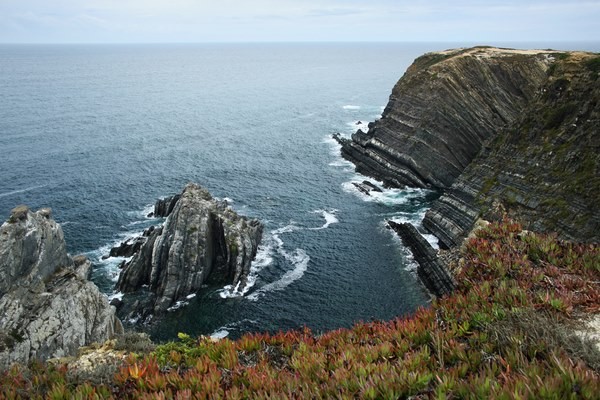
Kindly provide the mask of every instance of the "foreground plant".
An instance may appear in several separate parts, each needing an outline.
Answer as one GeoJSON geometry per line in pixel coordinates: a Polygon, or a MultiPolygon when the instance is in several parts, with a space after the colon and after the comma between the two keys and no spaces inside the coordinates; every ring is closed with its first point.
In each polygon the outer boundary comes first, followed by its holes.
{"type": "Polygon", "coordinates": [[[226,339],[214,342],[206,338],[192,338],[181,333],[179,341],[162,345],[146,356],[130,356],[111,382],[96,386],[70,380],[65,367],[34,365],[29,368],[14,368],[0,375],[0,398],[149,398],[162,399],[347,398],[386,399],[409,398],[499,398],[596,399],[600,390],[600,354],[593,344],[574,335],[575,319],[600,311],[600,249],[595,245],[583,245],[561,242],[554,237],[523,232],[518,224],[506,221],[488,226],[466,244],[461,271],[456,278],[461,285],[453,295],[434,302],[428,309],[419,309],[412,317],[385,322],[359,323],[351,329],[342,329],[315,336],[308,329],[275,334],[248,334],[236,341],[226,339]]]}

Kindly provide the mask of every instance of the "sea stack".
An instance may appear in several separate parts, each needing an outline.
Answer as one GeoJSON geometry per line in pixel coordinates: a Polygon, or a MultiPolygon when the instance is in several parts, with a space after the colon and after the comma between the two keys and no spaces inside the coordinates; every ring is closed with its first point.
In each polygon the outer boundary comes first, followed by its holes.
{"type": "Polygon", "coordinates": [[[240,216],[229,207],[226,202],[214,199],[207,190],[196,184],[189,183],[180,195],[157,201],[156,210],[162,210],[159,214],[167,217],[163,227],[152,230],[145,242],[122,271],[116,289],[124,293],[147,292],[144,300],[129,304],[127,295],[124,299],[127,312],[131,315],[138,315],[144,318],[152,314],[156,315],[166,311],[178,302],[198,292],[205,283],[215,283],[231,285],[240,291],[245,287],[250,270],[251,263],[255,256],[262,236],[262,224],[257,220],[240,216]]]}

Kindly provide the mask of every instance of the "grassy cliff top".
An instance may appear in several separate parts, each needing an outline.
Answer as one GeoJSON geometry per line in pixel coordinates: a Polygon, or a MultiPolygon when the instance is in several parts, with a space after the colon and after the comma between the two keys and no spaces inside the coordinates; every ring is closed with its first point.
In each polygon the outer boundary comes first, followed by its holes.
{"type": "Polygon", "coordinates": [[[596,245],[582,245],[559,241],[553,236],[543,236],[523,231],[517,223],[506,221],[486,227],[468,241],[456,266],[456,276],[461,286],[452,296],[436,301],[428,309],[420,309],[413,317],[385,322],[360,323],[351,329],[340,329],[317,337],[308,330],[267,334],[249,334],[236,341],[226,339],[215,342],[207,338],[193,338],[181,333],[180,341],[160,345],[150,353],[130,354],[114,375],[77,378],[66,365],[33,365],[28,368],[16,367],[0,375],[0,398],[229,398],[390,398],[575,398],[594,399],[600,392],[600,354],[593,344],[575,335],[579,318],[600,312],[600,248],[596,245]]]}

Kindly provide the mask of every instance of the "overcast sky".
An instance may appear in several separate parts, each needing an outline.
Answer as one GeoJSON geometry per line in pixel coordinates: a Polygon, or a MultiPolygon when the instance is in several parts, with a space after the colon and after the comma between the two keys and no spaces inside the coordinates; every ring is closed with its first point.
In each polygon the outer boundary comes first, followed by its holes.
{"type": "Polygon", "coordinates": [[[600,0],[457,0],[451,1],[429,0],[153,0],[0,0],[0,43],[123,42],[221,42],[288,41],[460,41],[474,42],[523,41],[561,41],[600,40],[600,0]]]}

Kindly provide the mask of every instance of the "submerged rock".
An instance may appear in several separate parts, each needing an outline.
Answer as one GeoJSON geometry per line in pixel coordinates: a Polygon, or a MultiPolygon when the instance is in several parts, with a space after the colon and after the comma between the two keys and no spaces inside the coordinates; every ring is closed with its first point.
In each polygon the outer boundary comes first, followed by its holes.
{"type": "Polygon", "coordinates": [[[68,257],[62,229],[52,218],[49,208],[33,213],[23,205],[14,209],[9,220],[0,227],[0,368],[4,368],[13,363],[26,363],[32,359],[45,360],[51,358],[75,355],[79,347],[96,342],[103,342],[122,332],[122,325],[115,315],[115,308],[110,306],[107,299],[92,282],[86,280],[92,263],[83,256],[68,257]]]}
{"type": "Polygon", "coordinates": [[[455,289],[456,284],[452,276],[442,261],[437,256],[436,252],[427,241],[417,230],[411,223],[397,223],[392,221],[388,221],[388,225],[399,235],[402,241],[411,251],[418,265],[417,274],[427,289],[433,294],[438,297],[450,294],[455,289]]]}
{"type": "Polygon", "coordinates": [[[195,184],[188,184],[180,195],[174,197],[169,201],[159,201],[157,208],[160,212],[170,209],[163,228],[154,230],[140,249],[122,271],[116,288],[123,293],[137,292],[147,286],[149,298],[139,302],[130,313],[145,317],[152,313],[160,314],[188,296],[195,293],[206,283],[230,284],[242,291],[246,285],[251,263],[255,256],[262,234],[262,226],[258,220],[239,216],[225,202],[214,200],[207,190],[195,184]]]}
{"type": "Polygon", "coordinates": [[[382,189],[377,186],[366,180],[362,181],[364,182],[353,182],[353,185],[361,192],[369,196],[371,192],[382,192],[382,189]]]}

